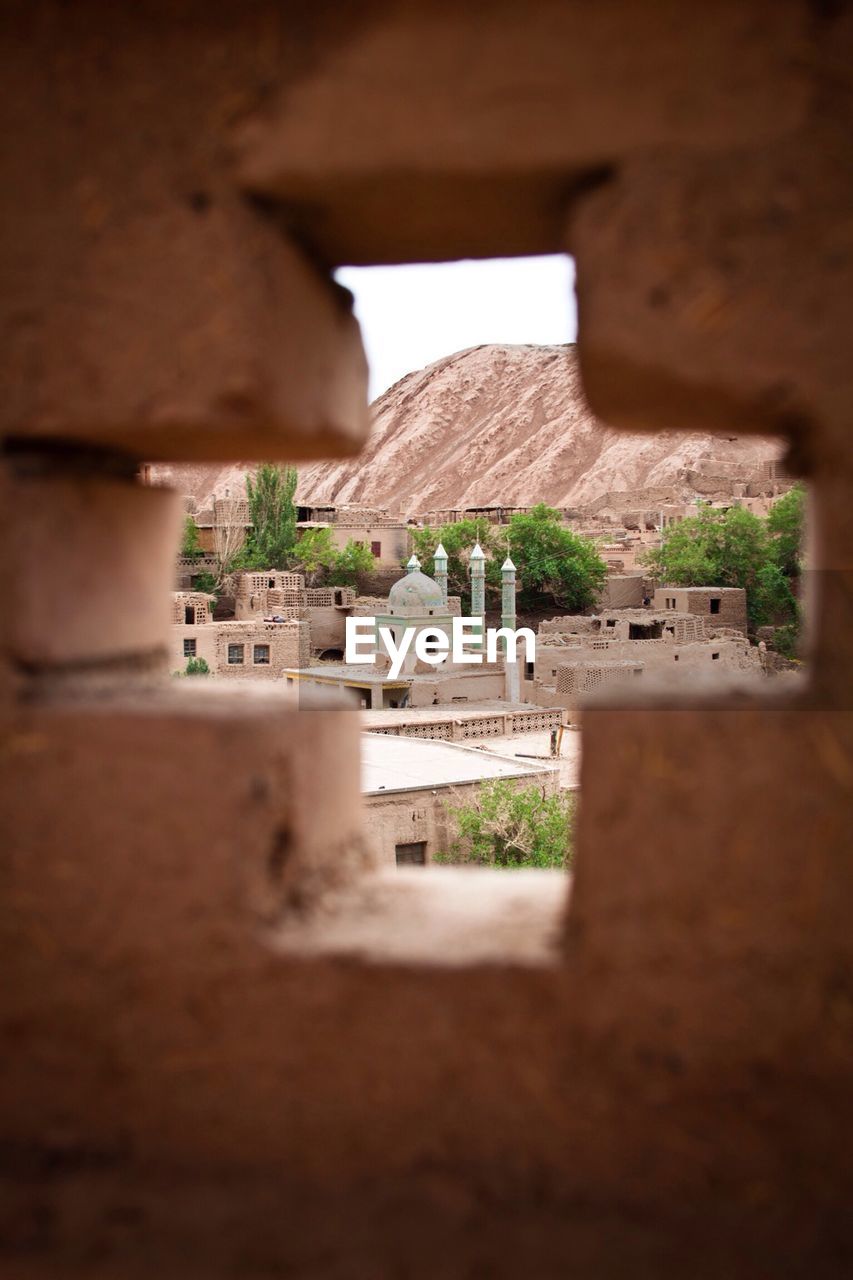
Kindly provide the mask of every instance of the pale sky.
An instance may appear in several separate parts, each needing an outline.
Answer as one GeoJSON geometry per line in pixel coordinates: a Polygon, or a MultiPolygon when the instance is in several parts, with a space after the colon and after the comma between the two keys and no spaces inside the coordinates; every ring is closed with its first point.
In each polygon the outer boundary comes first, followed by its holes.
{"type": "Polygon", "coordinates": [[[352,291],[370,366],[370,397],[371,401],[401,377],[440,358],[466,348],[489,343],[561,344],[576,340],[576,311],[574,291],[574,265],[570,257],[550,256],[367,268],[341,268],[335,278],[352,291]]]}

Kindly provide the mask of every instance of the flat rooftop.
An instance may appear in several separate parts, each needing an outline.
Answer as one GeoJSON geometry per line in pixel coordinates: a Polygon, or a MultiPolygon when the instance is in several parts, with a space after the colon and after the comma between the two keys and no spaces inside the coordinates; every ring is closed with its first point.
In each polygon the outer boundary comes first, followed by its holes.
{"type": "Polygon", "coordinates": [[[526,763],[541,763],[545,765],[553,765],[559,772],[559,785],[562,790],[578,791],[580,786],[581,734],[577,729],[566,728],[562,736],[559,757],[550,757],[550,733],[542,730],[505,736],[492,736],[482,739],[469,739],[466,745],[476,747],[482,745],[492,754],[511,759],[520,756],[524,758],[526,763]]]}
{"type": "Polygon", "coordinates": [[[362,733],[361,789],[363,794],[372,795],[442,787],[502,778],[535,777],[553,770],[555,766],[547,762],[528,762],[495,755],[482,749],[428,739],[422,739],[362,733]]]}

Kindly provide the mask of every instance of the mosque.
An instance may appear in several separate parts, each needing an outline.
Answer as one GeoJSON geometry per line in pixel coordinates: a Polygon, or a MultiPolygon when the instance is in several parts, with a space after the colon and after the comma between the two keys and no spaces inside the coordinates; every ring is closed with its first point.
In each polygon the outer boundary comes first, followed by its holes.
{"type": "MultiPolygon", "coordinates": [[[[371,646],[378,658],[371,664],[338,663],[288,669],[284,673],[288,685],[297,687],[301,696],[318,687],[335,688],[364,708],[369,710],[486,702],[518,698],[516,664],[507,664],[501,655],[493,662],[455,664],[449,655],[437,665],[420,660],[415,653],[414,641],[410,644],[398,675],[390,676],[391,656],[381,637],[380,628],[388,629],[399,648],[404,632],[437,631],[446,635],[450,643],[454,617],[462,616],[459,597],[448,597],[448,556],[440,543],[434,554],[434,578],[423,573],[416,555],[409,560],[406,574],[392,586],[386,602],[372,602],[370,616],[375,620],[371,646]]],[[[485,605],[485,555],[477,544],[470,555],[471,597],[469,617],[480,620],[480,632],[484,631],[485,605]]],[[[508,557],[503,566],[502,625],[515,627],[515,567],[508,557]]],[[[370,637],[369,629],[362,636],[370,637]]]]}

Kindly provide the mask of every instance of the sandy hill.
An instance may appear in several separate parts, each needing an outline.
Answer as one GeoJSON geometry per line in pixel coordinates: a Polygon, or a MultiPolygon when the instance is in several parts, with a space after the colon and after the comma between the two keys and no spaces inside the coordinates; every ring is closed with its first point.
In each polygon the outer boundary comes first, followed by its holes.
{"type": "MultiPolygon", "coordinates": [[[[357,503],[415,514],[428,509],[492,504],[527,505],[540,500],[564,508],[598,502],[605,494],[674,485],[685,500],[696,495],[683,472],[694,469],[727,473],[780,456],[780,442],[760,437],[713,436],[692,431],[639,434],[618,432],[596,421],[583,397],[575,347],[489,345],[458,352],[404,377],[374,402],[372,432],[364,452],[355,460],[301,466],[298,496],[301,502],[357,503]]],[[[211,495],[241,492],[247,463],[226,467],[157,467],[156,474],[206,506],[211,495]]]]}

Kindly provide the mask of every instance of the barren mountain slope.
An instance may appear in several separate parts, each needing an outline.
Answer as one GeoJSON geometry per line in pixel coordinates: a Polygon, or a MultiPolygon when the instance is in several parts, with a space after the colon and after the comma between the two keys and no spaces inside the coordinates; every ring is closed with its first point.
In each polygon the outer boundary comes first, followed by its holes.
{"type": "MultiPolygon", "coordinates": [[[[746,464],[780,456],[780,442],[762,437],[723,437],[693,432],[629,434],[603,426],[593,417],[583,397],[575,348],[487,345],[456,353],[403,378],[374,402],[372,432],[364,452],[355,460],[301,466],[298,499],[305,504],[317,502],[356,503],[415,513],[434,508],[497,504],[527,505],[541,500],[560,507],[589,504],[609,492],[678,484],[687,499],[692,493],[677,474],[707,458],[746,464]]],[[[222,468],[158,467],[155,474],[206,504],[211,495],[242,492],[245,464],[222,468]]]]}

